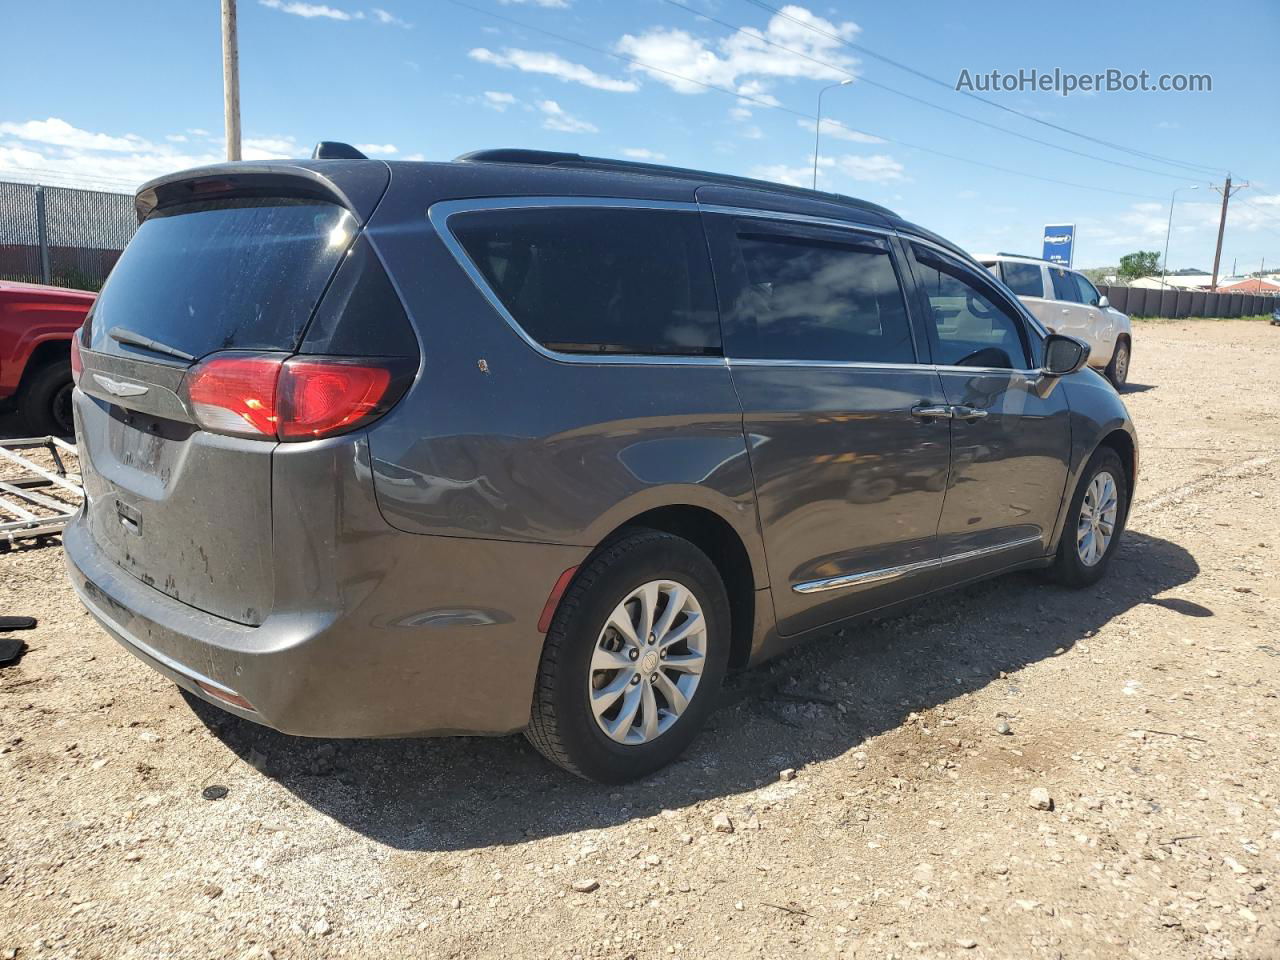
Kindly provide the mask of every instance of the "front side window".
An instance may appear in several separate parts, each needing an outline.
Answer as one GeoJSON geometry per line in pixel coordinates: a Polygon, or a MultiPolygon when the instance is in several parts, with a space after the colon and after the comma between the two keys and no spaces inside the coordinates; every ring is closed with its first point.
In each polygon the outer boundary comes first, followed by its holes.
{"type": "Polygon", "coordinates": [[[1081,274],[1073,274],[1079,292],[1080,302],[1093,306],[1097,305],[1100,299],[1100,294],[1091,282],[1081,274]]]}
{"type": "Polygon", "coordinates": [[[1026,350],[1021,319],[996,291],[974,272],[928,248],[912,244],[918,268],[917,279],[927,297],[931,313],[935,360],[939,365],[985,367],[1008,369],[1026,368],[1026,350]]]}
{"type": "Polygon", "coordinates": [[[1005,284],[1017,295],[1039,298],[1044,298],[1044,287],[1040,265],[1004,261],[1000,264],[1005,284]]]}
{"type": "Polygon", "coordinates": [[[1065,302],[1082,303],[1079,286],[1075,282],[1074,275],[1070,271],[1056,267],[1050,267],[1049,272],[1054,292],[1054,299],[1065,302]]]}
{"type": "Polygon", "coordinates": [[[698,214],[690,212],[624,208],[569,208],[503,209],[455,214],[448,226],[497,297],[528,336],[549,349],[562,352],[679,355],[721,355],[718,316],[708,254],[698,214]]]}
{"type": "Polygon", "coordinates": [[[887,242],[877,237],[832,231],[775,231],[744,220],[737,225],[736,244],[744,274],[727,332],[727,351],[731,357],[842,362],[914,363],[915,357],[904,297],[887,242]]]}

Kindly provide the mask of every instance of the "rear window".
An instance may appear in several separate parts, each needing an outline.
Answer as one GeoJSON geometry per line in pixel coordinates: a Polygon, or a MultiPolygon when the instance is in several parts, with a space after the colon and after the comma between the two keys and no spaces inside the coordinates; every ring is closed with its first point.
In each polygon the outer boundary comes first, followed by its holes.
{"type": "Polygon", "coordinates": [[[245,198],[188,204],[156,211],[142,225],[118,261],[95,304],[91,348],[98,351],[162,359],[148,350],[116,342],[109,334],[113,328],[123,328],[197,357],[222,349],[295,350],[311,314],[355,232],[356,223],[347,211],[331,203],[273,198],[245,198]]]}
{"type": "Polygon", "coordinates": [[[1044,298],[1044,288],[1041,267],[1036,264],[1029,264],[1006,261],[1002,261],[1001,268],[1005,284],[1017,295],[1039,298],[1044,298]]]}
{"type": "Polygon", "coordinates": [[[557,208],[553,209],[509,209],[459,214],[449,219],[449,228],[503,305],[529,336],[548,349],[564,352],[693,355],[720,355],[720,334],[708,254],[697,213],[619,208],[557,208]]]}

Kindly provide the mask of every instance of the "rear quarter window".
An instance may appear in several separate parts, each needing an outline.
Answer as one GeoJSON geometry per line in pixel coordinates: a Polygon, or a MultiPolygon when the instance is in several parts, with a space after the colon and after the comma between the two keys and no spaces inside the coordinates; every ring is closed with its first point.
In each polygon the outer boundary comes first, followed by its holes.
{"type": "Polygon", "coordinates": [[[541,208],[493,210],[454,214],[447,226],[500,302],[528,336],[550,350],[575,353],[622,353],[672,355],[720,355],[719,323],[707,249],[698,215],[692,212],[615,208],[541,208]]]}

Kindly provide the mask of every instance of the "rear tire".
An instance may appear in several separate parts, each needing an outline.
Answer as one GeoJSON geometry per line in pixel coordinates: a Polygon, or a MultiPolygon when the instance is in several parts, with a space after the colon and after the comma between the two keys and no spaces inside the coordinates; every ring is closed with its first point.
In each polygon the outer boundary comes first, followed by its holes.
{"type": "Polygon", "coordinates": [[[71,408],[71,396],[73,385],[69,360],[61,360],[47,364],[28,373],[18,403],[19,414],[33,434],[42,435],[71,436],[74,432],[71,408]]]}
{"type": "Polygon", "coordinates": [[[619,783],[644,777],[671,762],[690,744],[716,706],[730,651],[730,613],[726,589],[714,564],[690,541],[655,530],[637,528],[602,548],[577,574],[560,604],[546,636],[526,736],[538,751],[561,767],[585,779],[606,783],[619,783]]]}
{"type": "Polygon", "coordinates": [[[1122,390],[1127,382],[1132,355],[1130,342],[1125,338],[1121,338],[1117,343],[1111,360],[1107,367],[1105,372],[1108,379],[1118,391],[1122,390]]]}
{"type": "Polygon", "coordinates": [[[1051,579],[1065,586],[1078,588],[1090,585],[1101,579],[1117,549],[1124,530],[1129,504],[1128,479],[1119,456],[1111,447],[1100,447],[1089,460],[1071,500],[1055,560],[1049,571],[1051,579]]]}

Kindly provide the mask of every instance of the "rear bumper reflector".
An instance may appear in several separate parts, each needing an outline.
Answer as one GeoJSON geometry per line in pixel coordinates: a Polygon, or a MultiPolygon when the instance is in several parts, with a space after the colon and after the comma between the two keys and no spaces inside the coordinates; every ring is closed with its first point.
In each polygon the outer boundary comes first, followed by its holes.
{"type": "Polygon", "coordinates": [[[226,703],[241,709],[257,712],[248,700],[234,692],[202,680],[195,681],[200,689],[215,699],[226,703]]]}
{"type": "Polygon", "coordinates": [[[557,580],[545,603],[537,625],[538,632],[545,634],[548,630],[553,617],[564,593],[579,568],[578,565],[565,570],[557,580]]]}

